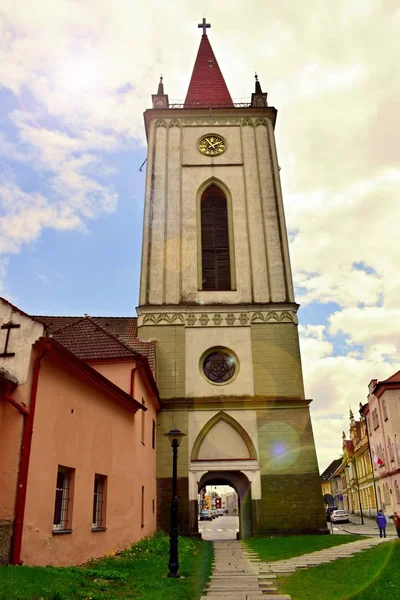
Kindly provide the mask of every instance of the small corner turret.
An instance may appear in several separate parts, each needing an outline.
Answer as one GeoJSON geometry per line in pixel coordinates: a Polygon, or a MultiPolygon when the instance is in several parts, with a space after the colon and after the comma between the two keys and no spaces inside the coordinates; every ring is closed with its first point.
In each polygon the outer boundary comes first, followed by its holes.
{"type": "Polygon", "coordinates": [[[255,73],[255,91],[252,95],[251,104],[252,107],[266,107],[268,106],[267,99],[267,93],[263,93],[262,90],[258,77],[257,73],[255,73]]]}
{"type": "Polygon", "coordinates": [[[162,109],[169,108],[169,102],[168,95],[164,94],[163,77],[161,74],[158,87],[157,94],[153,95],[152,96],[152,101],[153,109],[162,109]]]}

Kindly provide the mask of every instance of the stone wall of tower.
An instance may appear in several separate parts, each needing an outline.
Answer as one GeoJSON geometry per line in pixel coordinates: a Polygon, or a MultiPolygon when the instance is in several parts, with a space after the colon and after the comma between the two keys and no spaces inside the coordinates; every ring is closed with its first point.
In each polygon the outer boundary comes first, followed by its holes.
{"type": "Polygon", "coordinates": [[[187,110],[184,118],[176,111],[148,111],[149,143],[143,242],[140,305],[216,304],[283,303],[294,302],[287,241],[272,121],[275,115],[272,109],[254,109],[242,117],[226,109],[227,116],[211,117],[199,110],[191,116],[187,110]],[[221,186],[227,197],[235,284],[231,291],[217,292],[201,291],[200,230],[200,194],[212,181],[221,186]],[[197,143],[200,137],[212,131],[226,139],[226,151],[218,156],[205,156],[198,151],[197,143]]]}
{"type": "Polygon", "coordinates": [[[249,311],[242,308],[241,312],[228,312],[204,307],[202,312],[186,311],[145,313],[139,317],[139,336],[143,339],[157,339],[157,379],[161,397],[165,399],[170,398],[194,398],[232,396],[242,396],[249,399],[255,396],[274,398],[304,398],[304,393],[296,315],[293,311],[249,311]],[[216,386],[206,379],[201,369],[201,357],[210,347],[228,347],[237,357],[237,370],[233,379],[224,386],[216,386]]]}
{"type": "Polygon", "coordinates": [[[326,531],[326,524],[322,504],[316,453],[308,406],[289,406],[258,410],[257,415],[260,461],[262,465],[261,480],[261,499],[255,503],[253,514],[254,533],[265,534],[285,531],[292,533],[326,531]]]}

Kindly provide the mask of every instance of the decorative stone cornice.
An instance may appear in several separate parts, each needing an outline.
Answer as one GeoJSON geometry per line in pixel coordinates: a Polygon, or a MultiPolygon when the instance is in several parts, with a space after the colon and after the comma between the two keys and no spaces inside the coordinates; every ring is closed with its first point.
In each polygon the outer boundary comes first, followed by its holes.
{"type": "Polygon", "coordinates": [[[177,312],[153,312],[140,314],[138,318],[138,326],[151,325],[183,325],[187,327],[230,327],[235,326],[240,327],[251,326],[251,324],[268,323],[292,323],[297,325],[298,321],[295,310],[262,310],[258,311],[235,312],[231,311],[177,312]]]}
{"type": "Polygon", "coordinates": [[[240,119],[238,118],[223,117],[217,118],[213,118],[199,117],[197,118],[190,118],[182,119],[182,126],[186,127],[199,126],[236,126],[240,125],[240,119]]]}

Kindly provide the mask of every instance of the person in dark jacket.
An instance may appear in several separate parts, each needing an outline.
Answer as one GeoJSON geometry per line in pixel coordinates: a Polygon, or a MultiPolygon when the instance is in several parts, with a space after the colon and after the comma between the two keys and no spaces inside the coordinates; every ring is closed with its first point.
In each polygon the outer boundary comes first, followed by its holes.
{"type": "Polygon", "coordinates": [[[382,537],[386,538],[386,526],[387,522],[386,520],[386,516],[384,515],[382,510],[379,510],[376,517],[376,521],[379,529],[381,539],[382,537]]]}
{"type": "Polygon", "coordinates": [[[393,517],[392,516],[397,533],[397,534],[400,539],[400,517],[397,512],[394,512],[393,517]]]}

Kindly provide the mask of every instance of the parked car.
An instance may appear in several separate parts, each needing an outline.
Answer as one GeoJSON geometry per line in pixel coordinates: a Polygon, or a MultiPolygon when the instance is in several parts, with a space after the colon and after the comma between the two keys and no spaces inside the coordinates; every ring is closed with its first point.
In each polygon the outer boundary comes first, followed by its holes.
{"type": "Polygon", "coordinates": [[[217,517],[216,510],[211,510],[211,518],[214,519],[217,517]]]}
{"type": "Polygon", "coordinates": [[[211,512],[207,509],[202,509],[200,513],[200,520],[212,520],[211,512]]]}
{"type": "Polygon", "coordinates": [[[223,509],[216,509],[217,516],[223,516],[224,512],[223,509]]]}
{"type": "Polygon", "coordinates": [[[338,509],[339,510],[335,510],[331,513],[330,518],[333,523],[344,522],[348,523],[349,521],[348,513],[344,510],[338,509]]]}
{"type": "Polygon", "coordinates": [[[338,507],[336,506],[328,506],[326,509],[326,519],[329,523],[330,521],[331,513],[336,510],[338,510],[338,507]]]}

